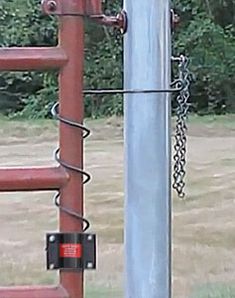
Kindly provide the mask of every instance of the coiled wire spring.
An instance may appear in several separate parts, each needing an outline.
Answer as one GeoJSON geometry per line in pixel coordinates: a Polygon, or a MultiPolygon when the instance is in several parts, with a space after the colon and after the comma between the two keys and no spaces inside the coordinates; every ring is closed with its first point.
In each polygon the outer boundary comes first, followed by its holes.
{"type": "MultiPolygon", "coordinates": [[[[65,117],[60,116],[59,111],[59,103],[55,103],[51,110],[52,116],[56,119],[63,123],[75,128],[79,129],[83,131],[83,139],[86,139],[90,134],[90,130],[82,124],[79,123],[69,119],[63,118],[65,117]]],[[[57,207],[62,211],[82,222],[83,222],[83,232],[87,231],[89,229],[90,225],[89,221],[84,217],[76,212],[68,208],[61,205],[60,200],[60,191],[58,191],[54,198],[54,202],[57,207]]],[[[68,164],[60,158],[60,150],[61,149],[57,148],[54,155],[56,161],[63,167],[69,170],[75,171],[75,172],[79,173],[85,177],[83,181],[83,185],[84,184],[88,183],[91,179],[91,177],[89,173],[76,166],[68,164]]]]}

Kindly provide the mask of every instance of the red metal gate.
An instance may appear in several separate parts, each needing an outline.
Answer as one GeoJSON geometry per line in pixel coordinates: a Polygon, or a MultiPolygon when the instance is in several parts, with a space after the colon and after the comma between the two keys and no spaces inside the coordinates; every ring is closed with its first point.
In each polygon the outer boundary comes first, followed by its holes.
{"type": "MultiPolygon", "coordinates": [[[[17,48],[0,48],[0,71],[46,70],[51,69],[56,69],[60,70],[59,77],[59,113],[61,118],[66,119],[71,119],[74,123],[83,124],[83,71],[84,49],[84,17],[88,18],[105,25],[117,27],[121,29],[125,27],[125,20],[121,13],[116,17],[108,17],[102,14],[101,4],[101,0],[43,0],[42,5],[43,11],[47,14],[57,15],[59,18],[59,43],[57,47],[17,48]]],[[[60,158],[65,164],[72,165],[82,170],[80,172],[61,166],[57,167],[39,168],[4,168],[0,169],[0,191],[38,191],[59,190],[60,194],[60,204],[81,215],[83,214],[83,179],[82,175],[83,161],[83,135],[71,126],[61,121],[59,130],[60,144],[60,158]]],[[[0,298],[83,298],[83,271],[60,271],[60,285],[54,286],[0,288],[0,298]]],[[[60,232],[67,233],[82,231],[82,223],[62,210],[60,213],[60,232]]]]}
{"type": "MultiPolygon", "coordinates": [[[[84,40],[83,17],[69,15],[67,16],[60,16],[59,43],[58,47],[44,48],[0,48],[0,71],[12,70],[16,71],[29,70],[60,69],[59,82],[59,94],[60,114],[79,123],[83,123],[83,66],[84,40]]],[[[80,214],[83,212],[83,193],[82,178],[80,174],[70,170],[65,171],[62,166],[53,168],[35,168],[13,169],[0,169],[0,191],[17,191],[56,190],[60,189],[61,193],[61,205],[65,202],[67,206],[80,214]],[[79,202],[76,197],[80,198],[79,202]]],[[[75,298],[79,298],[83,297],[83,272],[60,272],[60,285],[53,287],[28,287],[0,288],[0,298],[64,298],[68,297],[75,298]]],[[[83,162],[83,147],[82,136],[75,130],[61,122],[60,127],[60,157],[68,163],[76,165],[82,168],[83,162]]],[[[45,11],[51,11],[55,12],[57,6],[67,4],[68,12],[79,12],[85,14],[83,5],[84,1],[46,1],[43,3],[45,11]]],[[[81,226],[77,220],[63,212],[60,212],[60,231],[65,232],[81,231],[81,226]]]]}

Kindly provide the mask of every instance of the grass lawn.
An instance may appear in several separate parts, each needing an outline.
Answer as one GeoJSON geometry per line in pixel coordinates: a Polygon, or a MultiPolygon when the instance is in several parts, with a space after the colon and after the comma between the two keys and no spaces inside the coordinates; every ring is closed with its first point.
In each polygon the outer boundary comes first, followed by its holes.
{"type": "Polygon", "coordinates": [[[217,285],[207,285],[203,286],[196,290],[195,289],[195,293],[190,297],[193,298],[234,298],[235,296],[235,286],[232,286],[220,284],[215,284],[217,285]]]}
{"type": "MultiPolygon", "coordinates": [[[[235,199],[235,115],[217,117],[190,117],[188,121],[187,180],[187,199],[183,202],[173,195],[173,252],[174,298],[235,298],[235,283],[235,199]]],[[[93,180],[85,187],[85,203],[86,215],[92,223],[92,230],[98,234],[98,271],[86,273],[87,289],[87,298],[120,298],[124,296],[120,290],[123,286],[123,207],[124,203],[123,182],[123,156],[122,119],[114,117],[110,119],[86,120],[87,125],[92,129],[92,135],[85,143],[85,167],[92,174],[93,180]]],[[[46,232],[57,230],[57,210],[53,204],[53,193],[0,193],[0,253],[1,257],[0,286],[12,285],[56,283],[56,274],[45,271],[45,245],[44,238],[46,232]]],[[[42,166],[56,164],[53,158],[53,152],[58,143],[57,123],[51,120],[35,121],[11,120],[0,119],[0,166],[42,166]]]]}

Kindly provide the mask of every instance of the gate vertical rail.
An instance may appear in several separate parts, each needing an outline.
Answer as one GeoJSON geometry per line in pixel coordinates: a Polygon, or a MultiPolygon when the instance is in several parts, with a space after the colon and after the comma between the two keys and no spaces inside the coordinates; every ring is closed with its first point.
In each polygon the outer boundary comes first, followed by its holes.
{"type": "MultiPolygon", "coordinates": [[[[68,58],[68,62],[61,70],[59,79],[60,91],[60,115],[65,118],[70,119],[79,123],[83,123],[83,67],[84,45],[84,40],[83,17],[62,16],[60,20],[59,41],[61,47],[65,52],[68,58]]],[[[61,122],[60,127],[60,156],[62,160],[69,164],[74,165],[82,169],[83,167],[83,143],[82,132],[61,122]]],[[[79,214],[83,215],[83,176],[79,173],[69,170],[70,180],[62,190],[60,199],[62,206],[65,205],[79,214]]],[[[73,298],[78,297],[83,297],[83,273],[71,272],[61,272],[60,278],[62,286],[68,291],[69,297],[73,298]]],[[[60,213],[60,228],[61,232],[74,232],[81,231],[82,227],[78,220],[65,213],[60,213]]]]}

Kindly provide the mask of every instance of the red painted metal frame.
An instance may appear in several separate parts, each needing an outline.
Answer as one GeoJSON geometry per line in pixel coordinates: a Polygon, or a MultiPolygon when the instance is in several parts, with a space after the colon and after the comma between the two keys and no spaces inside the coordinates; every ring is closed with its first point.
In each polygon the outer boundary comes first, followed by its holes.
{"type": "MultiPolygon", "coordinates": [[[[83,81],[84,35],[84,21],[82,17],[75,17],[67,16],[60,18],[59,42],[68,57],[68,63],[61,69],[59,80],[60,90],[59,94],[60,102],[60,113],[62,117],[75,121],[79,123],[83,123],[83,81]]],[[[83,167],[83,143],[82,132],[61,122],[60,125],[60,151],[61,159],[69,164],[74,165],[82,169],[83,167]]],[[[83,214],[83,179],[82,175],[73,171],[69,171],[70,179],[69,183],[61,190],[61,196],[60,200],[61,204],[73,210],[79,214],[83,214]]],[[[83,272],[61,272],[60,277],[61,284],[68,292],[71,298],[83,298],[83,272]]],[[[65,213],[60,212],[60,232],[77,232],[82,230],[82,223],[65,213]]],[[[77,0],[82,5],[82,1],[77,0]]]]}
{"type": "MultiPolygon", "coordinates": [[[[54,68],[60,69],[59,82],[59,89],[60,111],[61,116],[81,123],[83,122],[83,71],[84,49],[84,21],[82,17],[73,15],[75,16],[60,16],[59,41],[58,47],[46,48],[0,48],[0,70],[25,70],[48,69],[54,68]]],[[[81,174],[59,167],[57,168],[0,169],[0,191],[16,191],[49,190],[60,189],[61,196],[60,200],[61,204],[83,215],[83,186],[81,174]]],[[[73,272],[65,271],[60,273],[60,285],[57,287],[26,287],[0,288],[0,298],[83,298],[83,272],[73,272]]],[[[83,145],[82,132],[61,122],[60,127],[60,149],[61,159],[67,163],[83,168],[83,145]]],[[[60,232],[79,232],[82,228],[81,223],[72,217],[60,211],[60,232]]],[[[74,7],[84,14],[84,1],[78,0],[56,0],[66,5],[67,2],[74,4],[74,7]]],[[[100,0],[92,0],[90,3],[94,5],[94,10],[98,10],[100,0]]]]}
{"type": "Polygon", "coordinates": [[[67,183],[69,179],[69,175],[64,169],[60,167],[56,168],[50,167],[52,168],[21,168],[17,169],[7,168],[0,168],[0,192],[9,191],[33,191],[52,190],[56,190],[61,188],[67,183]]]}
{"type": "Polygon", "coordinates": [[[0,48],[0,71],[12,71],[34,70],[51,69],[59,68],[65,65],[68,59],[68,58],[62,48],[58,47],[44,48],[37,47],[39,48],[0,48]]]}
{"type": "MultiPolygon", "coordinates": [[[[26,287],[11,287],[1,288],[0,294],[0,298],[70,298],[70,297],[63,287],[60,286],[56,287],[45,287],[41,286],[35,287],[30,287],[24,286],[26,287]]],[[[76,296],[79,297],[81,296],[76,296]]]]}
{"type": "Polygon", "coordinates": [[[78,1],[70,0],[63,1],[59,0],[43,0],[42,2],[42,6],[43,10],[46,14],[55,15],[75,15],[73,14],[82,15],[87,15],[85,16],[94,15],[101,15],[102,13],[102,1],[98,0],[82,0],[78,1]]]}

